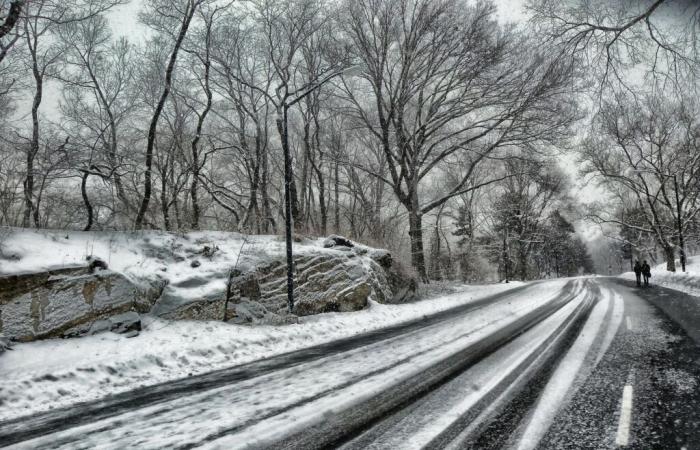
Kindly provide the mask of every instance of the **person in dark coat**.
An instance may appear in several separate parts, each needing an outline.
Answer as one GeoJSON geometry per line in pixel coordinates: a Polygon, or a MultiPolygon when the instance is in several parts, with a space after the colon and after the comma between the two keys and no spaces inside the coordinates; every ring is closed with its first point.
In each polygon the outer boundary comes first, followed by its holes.
{"type": "Polygon", "coordinates": [[[638,287],[641,287],[641,280],[642,266],[639,261],[640,260],[636,260],[635,264],[633,269],[636,277],[636,282],[638,287]]]}
{"type": "Polygon", "coordinates": [[[650,267],[646,260],[644,260],[642,266],[642,273],[644,281],[644,286],[649,286],[649,279],[651,275],[650,267]]]}

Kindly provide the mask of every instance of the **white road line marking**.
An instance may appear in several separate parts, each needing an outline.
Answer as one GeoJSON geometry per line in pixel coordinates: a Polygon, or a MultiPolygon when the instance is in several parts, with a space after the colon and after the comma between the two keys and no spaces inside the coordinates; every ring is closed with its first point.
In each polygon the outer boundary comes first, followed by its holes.
{"type": "Polygon", "coordinates": [[[633,388],[630,384],[624,386],[621,404],[621,409],[616,440],[616,445],[626,447],[629,443],[629,436],[631,421],[632,408],[633,388]]]}
{"type": "Polygon", "coordinates": [[[633,324],[632,320],[630,316],[627,316],[626,318],[626,322],[627,328],[629,331],[633,331],[633,324]]]}

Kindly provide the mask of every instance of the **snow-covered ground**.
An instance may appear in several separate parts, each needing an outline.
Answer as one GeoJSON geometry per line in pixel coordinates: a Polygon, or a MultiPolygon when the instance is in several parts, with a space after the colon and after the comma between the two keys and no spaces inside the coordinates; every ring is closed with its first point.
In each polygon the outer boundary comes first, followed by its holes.
{"type": "MultiPolygon", "coordinates": [[[[139,448],[167,448],[205,442],[209,448],[267,448],[272,441],[308,427],[351,405],[361,403],[397,384],[424,376],[426,370],[521,318],[541,306],[548,304],[558,298],[568,280],[557,280],[543,283],[469,313],[382,341],[358,347],[272,372],[265,373],[219,387],[173,398],[74,428],[49,434],[25,443],[26,448],[43,448],[57,443],[64,448],[124,448],[138,444],[139,448]]],[[[413,311],[411,315],[420,314],[415,308],[433,308],[466,301],[454,297],[399,307],[382,307],[378,310],[342,315],[325,315],[313,317],[313,324],[323,324],[347,317],[365,318],[378,317],[389,311],[413,311]]],[[[509,369],[534,340],[557,327],[547,327],[519,345],[499,368],[503,371],[509,369]]],[[[575,281],[577,288],[571,294],[582,293],[582,282],[575,281]]],[[[555,321],[562,321],[565,315],[556,315],[555,321]]],[[[311,324],[301,324],[301,329],[311,324]]],[[[569,314],[573,307],[566,307],[569,314]]]]}
{"type": "MultiPolygon", "coordinates": [[[[137,285],[146,288],[158,281],[165,282],[168,294],[185,300],[205,297],[225,291],[230,269],[234,266],[244,271],[274,258],[282,258],[285,250],[283,238],[271,235],[253,236],[229,232],[204,231],[181,234],[154,231],[138,232],[91,232],[10,228],[2,235],[0,243],[0,275],[17,274],[55,269],[70,266],[84,266],[88,256],[100,258],[107,263],[110,270],[120,273],[137,285]],[[208,247],[212,253],[209,257],[203,254],[204,247],[208,247]],[[186,283],[193,278],[197,278],[197,283],[186,283]],[[194,261],[200,264],[195,268],[191,267],[194,261]]],[[[298,254],[332,252],[337,250],[323,248],[321,239],[310,239],[300,243],[294,243],[294,252],[298,254]]]]}
{"type": "MultiPolygon", "coordinates": [[[[677,272],[668,272],[666,269],[666,262],[653,267],[651,271],[652,275],[650,283],[687,293],[691,295],[700,297],[700,256],[689,257],[686,266],[686,272],[682,272],[679,264],[677,263],[677,272]]],[[[630,280],[635,280],[635,276],[634,272],[626,272],[619,277],[630,280]]]]}
{"type": "MultiPolygon", "coordinates": [[[[372,301],[367,309],[351,313],[330,313],[300,318],[300,323],[291,325],[247,327],[216,322],[166,321],[150,317],[144,317],[144,329],[139,336],[130,339],[111,333],[66,340],[59,339],[14,345],[14,350],[4,353],[0,358],[0,421],[58,407],[95,399],[140,387],[232,366],[404,322],[470,302],[518,286],[518,283],[477,286],[463,286],[458,293],[414,303],[401,305],[383,305],[372,301]]],[[[125,257],[112,259],[125,265],[125,257]]]]}

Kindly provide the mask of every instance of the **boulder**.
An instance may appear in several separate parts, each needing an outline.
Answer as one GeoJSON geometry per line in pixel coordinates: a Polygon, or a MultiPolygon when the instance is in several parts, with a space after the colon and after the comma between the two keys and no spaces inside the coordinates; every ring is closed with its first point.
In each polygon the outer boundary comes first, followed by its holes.
{"type": "Polygon", "coordinates": [[[260,287],[256,276],[252,273],[248,273],[246,274],[241,274],[236,276],[232,276],[229,282],[229,294],[230,298],[257,300],[260,298],[261,294],[260,287]]]}
{"type": "Polygon", "coordinates": [[[330,235],[324,240],[323,244],[324,248],[342,247],[346,247],[350,248],[354,247],[354,243],[348,239],[344,237],[337,235],[330,235]]]}
{"type": "Polygon", "coordinates": [[[85,258],[88,263],[88,269],[91,274],[99,270],[107,270],[108,266],[106,262],[100,258],[92,255],[85,258]]]}
{"type": "Polygon", "coordinates": [[[245,323],[252,323],[257,321],[263,319],[268,312],[264,306],[257,302],[253,301],[243,301],[243,302],[236,304],[234,308],[236,321],[237,322],[241,321],[245,323]]]}
{"type": "Polygon", "coordinates": [[[393,262],[391,254],[389,251],[382,249],[376,249],[369,252],[369,257],[380,265],[382,268],[387,269],[391,268],[393,262]]]}
{"type": "Polygon", "coordinates": [[[173,320],[223,320],[226,304],[226,291],[216,292],[193,299],[187,296],[183,296],[174,290],[166,289],[152,309],[151,313],[160,317],[173,320]]]}
{"type": "Polygon", "coordinates": [[[392,295],[386,298],[385,303],[393,304],[397,304],[410,302],[416,299],[416,293],[418,286],[417,278],[412,274],[400,263],[394,262],[391,267],[385,270],[386,275],[392,295]]]}
{"type": "Polygon", "coordinates": [[[121,334],[134,331],[138,332],[141,331],[141,320],[139,314],[134,311],[129,311],[124,313],[115,315],[110,317],[109,320],[111,324],[111,331],[121,334]]]}
{"type": "Polygon", "coordinates": [[[89,329],[88,334],[95,334],[109,331],[120,334],[127,334],[129,337],[137,335],[141,330],[141,319],[139,314],[134,311],[129,311],[124,313],[115,315],[105,319],[95,321],[89,329]]]}
{"type": "Polygon", "coordinates": [[[162,290],[157,286],[145,290],[133,284],[122,275],[108,270],[104,270],[91,274],[88,267],[79,267],[47,272],[0,277],[0,331],[12,340],[23,341],[80,334],[87,332],[94,322],[122,313],[134,310],[145,312],[149,310],[162,290]]]}
{"type": "Polygon", "coordinates": [[[4,353],[7,350],[11,350],[11,344],[10,340],[0,333],[0,354],[4,353]]]}

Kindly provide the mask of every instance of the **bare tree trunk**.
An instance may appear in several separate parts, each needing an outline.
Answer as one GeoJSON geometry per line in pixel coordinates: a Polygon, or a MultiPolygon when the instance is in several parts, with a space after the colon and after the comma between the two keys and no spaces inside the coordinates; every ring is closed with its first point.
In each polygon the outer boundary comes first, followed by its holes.
{"type": "Polygon", "coordinates": [[[667,266],[667,271],[674,272],[676,271],[675,262],[675,256],[674,247],[670,245],[663,246],[663,248],[667,266]]]}
{"type": "Polygon", "coordinates": [[[528,253],[529,255],[528,248],[528,244],[520,242],[519,259],[520,278],[523,282],[527,280],[527,273],[528,253]]]}
{"type": "Polygon", "coordinates": [[[39,207],[33,203],[34,191],[34,160],[39,150],[40,125],[39,122],[39,108],[42,101],[43,89],[43,76],[38,67],[36,50],[36,37],[32,45],[31,35],[28,25],[25,29],[32,59],[32,72],[34,77],[36,89],[34,95],[31,112],[32,122],[32,134],[29,151],[26,156],[26,177],[24,181],[24,193],[25,205],[22,226],[29,227],[33,209],[39,207]]]}
{"type": "Polygon", "coordinates": [[[411,250],[412,264],[418,273],[419,278],[426,284],[428,280],[425,264],[425,261],[423,239],[422,220],[417,203],[417,199],[410,203],[410,206],[408,210],[409,218],[409,233],[411,250]]]}
{"type": "Polygon", "coordinates": [[[12,30],[20,16],[24,0],[15,0],[10,3],[10,8],[8,13],[4,21],[0,27],[0,38],[1,38],[8,34],[12,30]]]}
{"type": "Polygon", "coordinates": [[[314,157],[311,161],[312,166],[318,180],[318,197],[321,220],[321,234],[326,236],[327,230],[327,223],[328,219],[325,182],[323,171],[323,152],[321,148],[320,137],[320,126],[318,118],[318,111],[314,110],[313,118],[314,122],[314,146],[315,150],[314,155],[318,155],[319,159],[317,162],[314,157]]]}
{"type": "Polygon", "coordinates": [[[171,231],[171,226],[169,214],[169,203],[167,197],[167,179],[168,165],[170,164],[166,161],[161,178],[161,206],[165,231],[171,231]]]}
{"type": "Polygon", "coordinates": [[[89,200],[87,192],[87,182],[89,175],[89,171],[85,170],[82,177],[81,184],[81,193],[84,204],[86,208],[87,216],[87,223],[83,231],[88,231],[92,228],[94,215],[93,208],[89,200]]]}
{"type": "Polygon", "coordinates": [[[48,174],[45,173],[42,177],[40,187],[38,192],[35,198],[33,212],[33,221],[36,228],[41,228],[40,219],[40,207],[42,199],[46,181],[48,174]]]}
{"type": "Polygon", "coordinates": [[[264,213],[263,230],[266,233],[271,232],[276,234],[276,223],[272,213],[271,202],[269,196],[268,188],[269,174],[267,153],[266,148],[262,153],[261,157],[262,161],[262,173],[260,190],[262,197],[263,215],[264,213]]]}
{"type": "Polygon", "coordinates": [[[158,121],[170,92],[172,83],[172,76],[178,53],[200,0],[189,0],[187,11],[183,18],[182,24],[167,66],[165,76],[165,84],[150,123],[147,142],[145,168],[144,190],[143,197],[137,215],[135,222],[135,229],[141,229],[151,196],[152,188],[152,175],[153,153],[154,146],[158,121]]]}
{"type": "Polygon", "coordinates": [[[198,199],[198,186],[200,170],[198,144],[200,140],[204,122],[212,106],[212,92],[210,88],[210,75],[211,61],[210,56],[212,19],[207,21],[205,42],[204,73],[204,89],[207,100],[203,112],[199,114],[197,124],[195,136],[191,143],[193,179],[190,188],[190,193],[192,204],[192,229],[198,230],[200,226],[200,207],[198,199]]]}
{"type": "Polygon", "coordinates": [[[276,121],[279,134],[281,138],[284,155],[285,169],[284,175],[285,187],[285,210],[284,208],[285,224],[287,283],[287,300],[289,313],[292,313],[294,305],[294,278],[293,280],[294,268],[292,242],[292,224],[294,206],[293,205],[293,196],[295,194],[293,178],[292,167],[292,160],[288,140],[288,108],[285,104],[278,108],[276,121]]]}

